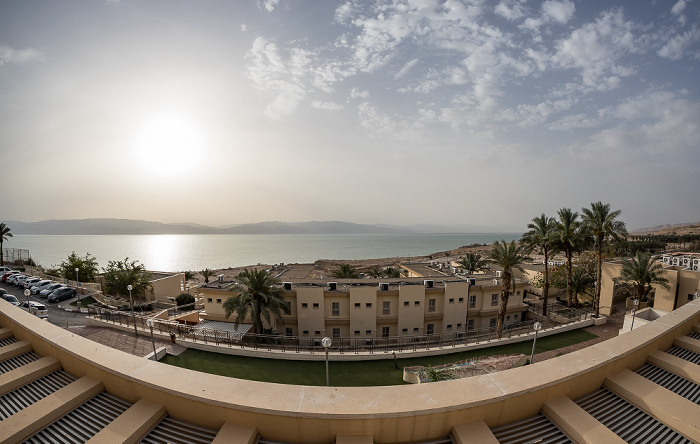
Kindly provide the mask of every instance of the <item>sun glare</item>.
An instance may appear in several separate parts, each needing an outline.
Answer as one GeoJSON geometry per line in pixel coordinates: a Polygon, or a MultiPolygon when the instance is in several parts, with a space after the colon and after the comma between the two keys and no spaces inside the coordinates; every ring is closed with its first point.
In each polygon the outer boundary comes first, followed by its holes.
{"type": "Polygon", "coordinates": [[[189,170],[198,164],[201,158],[203,146],[201,133],[192,120],[185,115],[175,112],[163,112],[144,120],[141,129],[138,134],[135,145],[135,156],[139,159],[146,170],[165,176],[169,176],[179,174],[189,170]]]}

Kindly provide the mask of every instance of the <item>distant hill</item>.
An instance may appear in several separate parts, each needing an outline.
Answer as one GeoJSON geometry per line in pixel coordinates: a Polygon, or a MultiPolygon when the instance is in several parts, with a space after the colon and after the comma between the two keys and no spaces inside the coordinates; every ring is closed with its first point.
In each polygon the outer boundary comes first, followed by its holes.
{"type": "Polygon", "coordinates": [[[287,223],[274,221],[240,225],[227,228],[218,228],[195,224],[167,224],[158,222],[122,219],[104,219],[51,220],[36,222],[6,221],[6,225],[11,229],[12,234],[51,235],[144,235],[167,234],[382,234],[397,233],[409,231],[376,226],[334,221],[320,222],[287,223]]]}
{"type": "Polygon", "coordinates": [[[645,228],[636,229],[630,232],[635,235],[644,234],[676,234],[680,235],[687,234],[700,234],[700,221],[695,223],[690,223],[668,224],[645,228]]]}

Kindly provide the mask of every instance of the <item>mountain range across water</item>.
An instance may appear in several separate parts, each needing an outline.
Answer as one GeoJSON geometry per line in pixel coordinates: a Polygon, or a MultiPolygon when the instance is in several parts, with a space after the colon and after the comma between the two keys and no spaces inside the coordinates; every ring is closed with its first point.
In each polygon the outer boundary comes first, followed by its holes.
{"type": "Polygon", "coordinates": [[[447,225],[425,224],[401,226],[381,224],[360,224],[338,221],[283,222],[272,221],[217,227],[213,227],[192,223],[167,223],[139,220],[109,218],[49,220],[35,222],[5,221],[6,225],[11,228],[13,235],[144,235],[169,234],[405,234],[418,233],[422,234],[518,232],[517,228],[501,226],[488,227],[469,225],[447,225]]]}

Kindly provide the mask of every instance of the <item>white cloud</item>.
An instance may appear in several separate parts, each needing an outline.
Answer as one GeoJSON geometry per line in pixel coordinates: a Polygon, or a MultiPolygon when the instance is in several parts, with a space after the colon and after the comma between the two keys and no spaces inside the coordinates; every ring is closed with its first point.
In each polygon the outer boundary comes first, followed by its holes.
{"type": "Polygon", "coordinates": [[[265,0],[263,1],[258,3],[259,5],[269,13],[273,12],[275,8],[279,3],[279,0],[265,0]]]}
{"type": "Polygon", "coordinates": [[[677,60],[683,57],[685,51],[691,44],[700,40],[700,33],[695,26],[691,30],[671,37],[657,52],[659,56],[673,60],[677,60]]]}
{"type": "Polygon", "coordinates": [[[498,15],[510,21],[514,21],[520,19],[526,14],[525,0],[503,0],[495,7],[494,12],[498,15]]]}
{"type": "Polygon", "coordinates": [[[417,64],[419,60],[416,57],[408,62],[394,75],[394,79],[398,79],[406,75],[411,69],[411,68],[417,64]]]}
{"type": "Polygon", "coordinates": [[[559,1],[553,0],[548,0],[543,3],[541,8],[543,17],[561,24],[565,24],[573,17],[575,10],[575,6],[573,2],[568,0],[559,1]]]}
{"type": "Polygon", "coordinates": [[[245,32],[247,29],[247,24],[241,24],[241,28],[240,28],[242,32],[245,32]]]}
{"type": "Polygon", "coordinates": [[[635,69],[630,66],[626,66],[621,63],[623,58],[627,55],[638,51],[633,32],[634,25],[630,22],[625,20],[621,10],[605,11],[594,23],[589,23],[572,32],[570,36],[558,43],[556,53],[552,58],[553,62],[563,68],[579,70],[583,84],[587,87],[604,91],[616,88],[620,83],[621,77],[626,77],[635,73],[635,69]]]}
{"type": "Polygon", "coordinates": [[[30,48],[18,50],[12,48],[4,44],[0,44],[0,67],[6,63],[15,64],[21,64],[33,62],[44,62],[44,53],[36,49],[30,48]]]}
{"type": "Polygon", "coordinates": [[[370,95],[369,91],[365,90],[360,90],[357,88],[353,88],[350,92],[350,97],[354,99],[355,98],[368,98],[370,95]]]}
{"type": "Polygon", "coordinates": [[[340,104],[337,104],[333,102],[323,101],[312,101],[311,104],[312,107],[318,109],[335,111],[344,109],[344,106],[340,104]]]}

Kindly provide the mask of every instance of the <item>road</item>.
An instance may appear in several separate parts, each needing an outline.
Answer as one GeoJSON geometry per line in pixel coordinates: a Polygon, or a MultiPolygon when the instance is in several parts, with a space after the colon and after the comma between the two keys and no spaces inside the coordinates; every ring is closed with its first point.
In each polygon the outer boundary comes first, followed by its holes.
{"type": "MultiPolygon", "coordinates": [[[[43,303],[47,308],[49,312],[48,321],[55,325],[62,327],[72,326],[85,326],[85,320],[86,314],[69,312],[58,308],[58,303],[50,303],[45,299],[40,298],[38,295],[30,295],[28,299],[43,303]]],[[[4,288],[10,294],[14,295],[21,301],[26,301],[27,298],[24,294],[24,289],[7,283],[0,282],[0,288],[4,288]]],[[[66,306],[75,299],[71,299],[60,303],[61,306],[66,306]]]]}

